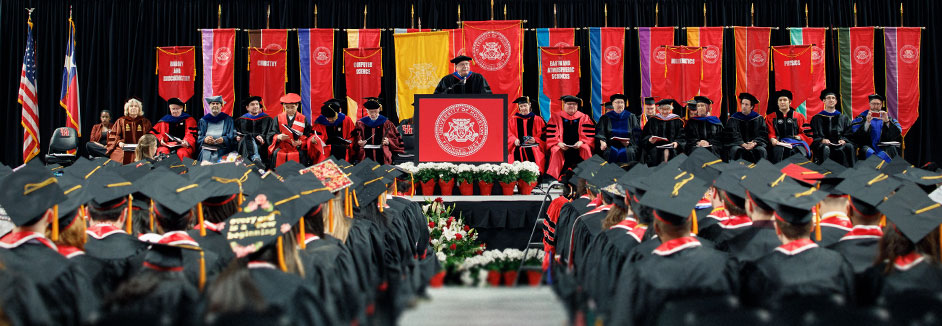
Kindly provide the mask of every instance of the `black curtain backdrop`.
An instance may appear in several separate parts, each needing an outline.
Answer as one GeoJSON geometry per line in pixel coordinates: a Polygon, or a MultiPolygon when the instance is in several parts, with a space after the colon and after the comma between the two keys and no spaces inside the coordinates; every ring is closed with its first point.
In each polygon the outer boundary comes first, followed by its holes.
{"type": "MultiPolygon", "coordinates": [[[[0,162],[14,167],[22,162],[21,108],[17,96],[27,29],[27,8],[36,8],[33,17],[37,59],[41,154],[45,154],[53,129],[65,125],[65,112],[58,104],[67,37],[70,6],[76,27],[76,60],[79,71],[83,144],[101,109],[111,109],[114,119],[121,115],[124,100],[136,96],[144,102],[145,116],[154,122],[167,113],[166,104],[158,95],[155,71],[156,46],[197,46],[197,72],[201,72],[199,29],[217,27],[217,5],[222,5],[221,28],[257,29],[266,27],[266,8],[271,7],[269,28],[303,28],[314,27],[314,5],[318,5],[317,28],[364,28],[364,6],[368,6],[366,28],[410,28],[410,6],[415,5],[415,18],[421,18],[423,28],[457,28],[459,4],[462,20],[490,20],[490,0],[339,1],[297,0],[254,1],[224,0],[3,0],[0,4],[0,77],[0,98],[3,102],[0,162]]],[[[554,27],[553,4],[557,4],[556,27],[593,27],[606,25],[602,6],[608,4],[608,26],[655,26],[655,4],[659,4],[658,26],[749,26],[751,4],[755,2],[755,25],[780,27],[772,32],[772,45],[788,45],[788,27],[805,27],[804,6],[809,7],[809,27],[854,27],[853,4],[851,0],[792,0],[770,1],[720,0],[565,0],[549,1],[527,0],[494,0],[494,19],[526,19],[525,28],[554,27]],[[705,23],[702,10],[705,2],[709,14],[705,23]]],[[[940,1],[904,0],[905,26],[925,26],[922,41],[920,118],[906,137],[905,158],[915,164],[942,160],[942,148],[933,142],[932,126],[942,122],[942,114],[925,104],[936,94],[942,94],[942,64],[934,58],[942,45],[940,1]]],[[[857,26],[900,26],[900,0],[857,0],[857,26]]],[[[631,98],[629,110],[639,113],[640,80],[637,31],[626,29],[625,93],[631,98]]],[[[385,114],[395,120],[395,51],[392,30],[383,31],[384,64],[383,91],[385,114]]],[[[725,32],[723,120],[735,106],[735,55],[732,29],[725,32]]],[[[537,97],[537,53],[535,31],[525,31],[523,94],[537,97]]],[[[234,82],[237,101],[248,96],[247,33],[237,32],[234,82]]],[[[335,31],[334,97],[345,97],[341,49],[346,47],[346,32],[335,31]]],[[[299,92],[297,33],[289,32],[287,92],[299,92]]],[[[590,88],[588,31],[578,30],[575,43],[582,48],[581,97],[588,101],[590,88]]],[[[837,90],[839,79],[836,32],[829,31],[827,49],[827,85],[837,90]]],[[[881,95],[885,88],[882,30],[877,30],[875,40],[875,88],[881,95]]],[[[189,113],[201,117],[201,73],[197,74],[194,97],[188,101],[189,113]]],[[[686,44],[686,31],[676,29],[675,44],[686,44]]],[[[245,110],[237,105],[233,115],[241,115],[245,110]]]]}

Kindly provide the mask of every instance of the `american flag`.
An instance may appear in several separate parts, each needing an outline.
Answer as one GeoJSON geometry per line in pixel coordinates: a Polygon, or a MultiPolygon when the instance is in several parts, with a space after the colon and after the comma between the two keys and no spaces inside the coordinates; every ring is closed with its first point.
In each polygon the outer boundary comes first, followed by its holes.
{"type": "Polygon", "coordinates": [[[66,126],[75,129],[78,136],[81,136],[81,121],[79,101],[79,92],[77,68],[75,62],[75,26],[73,21],[70,16],[69,23],[69,38],[63,72],[63,77],[60,98],[60,105],[66,110],[67,116],[67,121],[66,126]]]}
{"type": "Polygon", "coordinates": [[[32,34],[32,21],[28,22],[28,32],[27,43],[22,68],[21,79],[18,94],[18,101],[22,106],[22,114],[21,123],[24,128],[23,141],[23,162],[25,163],[34,157],[39,154],[39,137],[37,99],[37,85],[36,76],[37,68],[35,60],[35,52],[32,34]]]}

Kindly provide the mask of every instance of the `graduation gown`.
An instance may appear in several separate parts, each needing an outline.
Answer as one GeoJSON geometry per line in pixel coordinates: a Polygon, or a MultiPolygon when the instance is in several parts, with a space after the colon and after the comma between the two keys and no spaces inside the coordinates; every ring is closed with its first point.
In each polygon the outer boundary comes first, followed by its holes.
{"type": "Polygon", "coordinates": [[[508,155],[507,160],[510,164],[516,161],[527,161],[534,162],[539,168],[541,173],[545,170],[544,152],[547,144],[543,138],[543,132],[545,125],[544,120],[532,112],[526,115],[522,115],[518,113],[514,114],[508,121],[507,149],[508,155]],[[524,147],[528,138],[534,140],[533,147],[524,147]],[[514,141],[520,141],[520,146],[514,145],[514,141]]]}
{"type": "Polygon", "coordinates": [[[595,133],[595,124],[589,116],[579,111],[572,115],[567,114],[564,110],[554,113],[547,126],[546,143],[549,154],[549,165],[546,171],[547,174],[558,180],[564,166],[574,166],[592,155],[593,138],[595,133]],[[582,144],[579,148],[570,148],[564,151],[559,148],[559,144],[574,145],[581,140],[582,144]]]}
{"type": "Polygon", "coordinates": [[[382,284],[385,280],[384,232],[374,223],[368,220],[360,218],[354,218],[346,240],[345,245],[350,249],[359,279],[358,283],[365,289],[363,293],[368,304],[374,304],[382,284]]]}
{"type": "Polygon", "coordinates": [[[200,294],[197,288],[187,280],[182,271],[155,271],[141,277],[160,277],[161,281],[143,295],[132,300],[124,300],[120,302],[113,302],[110,306],[102,308],[105,315],[130,316],[146,319],[172,318],[169,324],[180,325],[186,325],[195,324],[195,321],[202,317],[197,314],[197,307],[200,302],[200,294]]]}
{"type": "Polygon", "coordinates": [[[686,138],[684,134],[685,121],[675,114],[671,114],[665,117],[658,115],[652,116],[644,126],[642,133],[641,143],[645,162],[649,165],[656,165],[663,161],[662,153],[663,149],[669,152],[668,159],[672,158],[681,152],[686,147],[686,138]],[[668,144],[672,142],[677,142],[678,146],[676,148],[664,149],[657,148],[657,146],[668,144]],[[653,137],[667,138],[667,141],[658,141],[653,144],[649,141],[653,137]]]}
{"type": "Polygon", "coordinates": [[[201,249],[199,250],[186,250],[182,251],[183,265],[183,275],[195,286],[199,286],[201,266],[205,272],[205,280],[207,283],[214,279],[227,265],[216,253],[209,251],[204,251],[194,239],[189,236],[186,231],[171,231],[159,236],[173,239],[173,243],[178,243],[185,244],[201,249]],[[202,267],[200,261],[200,251],[202,251],[203,261],[202,267]]]}
{"type": "Polygon", "coordinates": [[[586,252],[593,239],[603,232],[602,223],[611,208],[614,204],[607,204],[599,207],[579,217],[574,222],[570,236],[569,255],[569,265],[577,271],[576,275],[577,279],[581,284],[583,275],[579,273],[585,264],[586,252]]]}
{"type": "Polygon", "coordinates": [[[651,255],[643,260],[629,265],[619,278],[617,283],[613,302],[625,309],[612,309],[611,319],[605,321],[606,325],[652,324],[657,320],[658,314],[665,302],[706,296],[734,294],[738,286],[733,267],[725,253],[704,246],[694,237],[684,237],[665,242],[654,249],[651,255]]]}
{"type": "Polygon", "coordinates": [[[68,259],[59,254],[55,245],[41,234],[32,232],[12,232],[0,238],[0,259],[8,270],[16,273],[26,278],[35,284],[41,299],[49,313],[50,317],[56,325],[82,325],[99,307],[100,299],[96,294],[89,278],[78,264],[71,263],[68,259]]]}
{"type": "Polygon", "coordinates": [[[748,116],[739,112],[731,114],[726,123],[725,133],[728,138],[727,142],[729,154],[729,160],[745,159],[751,162],[755,162],[767,156],[768,136],[768,130],[764,117],[753,110],[748,116]],[[754,141],[757,145],[751,150],[747,150],[740,145],[754,141]]]}
{"type": "Polygon", "coordinates": [[[809,239],[801,239],[779,246],[772,252],[752,263],[745,264],[741,272],[743,301],[764,306],[773,306],[789,301],[784,300],[806,297],[834,295],[842,295],[850,301],[854,300],[854,278],[853,269],[848,261],[837,252],[820,247],[809,239]]]}
{"type": "Polygon", "coordinates": [[[305,116],[300,113],[296,113],[292,119],[289,119],[286,113],[283,112],[276,117],[276,132],[273,136],[270,144],[268,150],[272,157],[272,167],[276,167],[289,160],[291,160],[305,165],[309,162],[320,162],[323,151],[323,147],[319,138],[315,137],[308,138],[311,133],[310,125],[306,122],[305,116]],[[287,140],[280,140],[281,135],[287,136],[287,140]],[[296,146],[291,142],[300,141],[300,145],[296,146]],[[301,134],[296,136],[295,132],[301,134]]]}
{"type": "Polygon", "coordinates": [[[205,236],[200,236],[199,226],[194,226],[192,230],[186,231],[188,235],[200,245],[198,246],[205,251],[214,253],[222,264],[226,265],[237,257],[232,251],[231,247],[225,237],[222,233],[224,229],[224,223],[214,224],[204,220],[205,236]]]}
{"type": "Polygon", "coordinates": [[[470,71],[468,76],[464,78],[460,77],[456,71],[442,78],[436,87],[434,94],[491,94],[492,92],[487,82],[483,76],[470,71]]]}
{"type": "Polygon", "coordinates": [[[325,116],[321,115],[316,118],[312,127],[316,135],[321,138],[324,144],[324,154],[334,157],[341,160],[350,161],[349,152],[350,145],[352,141],[352,132],[355,127],[354,120],[339,112],[334,122],[329,122],[325,116]]]}
{"type": "Polygon", "coordinates": [[[829,157],[835,161],[849,167],[853,166],[856,160],[854,145],[846,135],[849,131],[851,122],[850,118],[839,111],[832,113],[822,111],[813,117],[810,122],[811,140],[812,138],[811,148],[815,158],[815,162],[819,164],[829,157]],[[832,145],[826,145],[821,142],[825,139],[829,140],[832,145]],[[839,140],[845,140],[845,145],[838,145],[839,140]]]}
{"type": "Polygon", "coordinates": [[[215,116],[206,113],[198,122],[198,132],[196,140],[199,151],[198,160],[205,161],[217,159],[223,157],[234,149],[236,142],[236,137],[234,123],[233,119],[227,114],[221,112],[215,116]],[[223,138],[223,144],[204,144],[204,141],[207,136],[213,136],[213,138],[223,138]]]}
{"type": "Polygon", "coordinates": [[[790,108],[785,114],[778,110],[765,116],[770,139],[774,138],[781,142],[786,142],[794,145],[790,149],[783,146],[771,145],[769,159],[772,163],[776,163],[796,153],[801,153],[802,155],[809,156],[808,140],[805,134],[806,126],[804,116],[790,108]]]}
{"type": "Polygon", "coordinates": [[[125,233],[124,230],[117,228],[109,224],[99,224],[88,228],[86,232],[88,236],[87,241],[84,248],[87,255],[98,258],[106,262],[111,270],[115,272],[115,277],[121,282],[125,281],[135,274],[142,264],[144,260],[144,255],[148,245],[125,233]]]}
{"type": "Polygon", "coordinates": [[[723,251],[728,252],[731,258],[741,264],[749,262],[753,262],[773,252],[781,243],[776,234],[774,227],[774,221],[768,220],[766,221],[753,221],[751,225],[742,229],[742,231],[734,235],[728,233],[721,236],[716,241],[717,249],[723,251]]]}
{"type": "Polygon", "coordinates": [[[618,277],[621,273],[624,262],[631,250],[641,243],[647,229],[647,225],[639,225],[630,219],[622,222],[603,232],[595,238],[587,251],[587,256],[585,266],[585,278],[583,286],[590,301],[590,306],[595,306],[596,315],[602,319],[606,319],[613,305],[618,305],[612,300],[616,287],[611,285],[618,283],[618,277]]]}
{"type": "Polygon", "coordinates": [[[0,307],[5,318],[12,325],[17,326],[40,325],[53,325],[50,315],[34,283],[27,278],[15,272],[4,268],[0,268],[0,303],[0,307]]]}
{"type": "MultiPolygon", "coordinates": [[[[848,216],[841,212],[829,212],[821,215],[820,227],[821,229],[821,241],[815,241],[819,246],[826,247],[838,242],[845,235],[852,230],[853,226],[848,216]]],[[[816,240],[815,235],[812,233],[812,238],[816,240]]]]}
{"type": "Polygon", "coordinates": [[[577,218],[588,212],[596,207],[596,205],[588,206],[593,199],[587,195],[583,195],[562,206],[560,210],[559,217],[556,224],[556,238],[555,246],[559,257],[559,261],[568,265],[569,257],[570,238],[573,226],[577,218]]]}
{"type": "Polygon", "coordinates": [[[328,299],[334,305],[340,319],[345,324],[349,324],[352,320],[364,318],[365,298],[363,294],[366,289],[359,282],[356,269],[351,252],[340,240],[325,234],[323,238],[310,234],[305,234],[305,242],[306,248],[300,252],[302,261],[305,267],[306,274],[305,278],[310,282],[322,282],[320,295],[328,299]],[[314,280],[313,277],[320,277],[320,280],[314,280]]]}
{"type": "Polygon", "coordinates": [[[369,158],[380,164],[392,164],[392,153],[402,153],[403,151],[399,135],[394,124],[383,115],[379,115],[375,121],[368,116],[357,120],[353,134],[353,141],[351,145],[352,156],[355,162],[369,158]],[[358,142],[366,139],[367,143],[361,147],[358,142]],[[388,138],[388,145],[383,145],[383,138],[388,138]],[[366,148],[368,147],[379,146],[379,148],[366,148]]]}
{"type": "Polygon", "coordinates": [[[902,134],[901,127],[896,119],[891,118],[885,123],[880,119],[872,119],[870,127],[865,127],[866,121],[866,117],[869,111],[865,110],[858,115],[851,123],[850,132],[850,137],[860,150],[863,160],[871,155],[877,155],[886,161],[890,161],[894,157],[899,156],[899,145],[880,145],[884,142],[898,142],[902,143],[902,134]]]}
{"type": "Polygon", "coordinates": [[[851,231],[846,233],[839,241],[828,246],[827,248],[840,253],[849,261],[854,270],[855,274],[861,274],[873,265],[879,252],[879,242],[883,235],[882,229],[878,226],[868,225],[856,225],[851,231]]]}
{"type": "Polygon", "coordinates": [[[88,277],[98,298],[104,298],[112,292],[120,282],[114,277],[115,271],[111,270],[111,266],[102,260],[85,254],[85,252],[75,247],[60,245],[57,248],[59,253],[81,268],[88,277]]]}
{"type": "Polygon", "coordinates": [[[241,141],[237,142],[237,148],[238,152],[243,158],[250,159],[255,155],[258,154],[262,162],[269,162],[267,147],[271,142],[272,138],[279,130],[274,121],[271,117],[263,112],[261,112],[257,115],[245,114],[236,119],[234,123],[237,136],[241,136],[241,141]],[[261,136],[264,142],[258,142],[255,136],[261,136]]]}
{"type": "Polygon", "coordinates": [[[182,113],[177,117],[168,114],[161,118],[153,127],[151,131],[158,139],[158,145],[157,154],[169,154],[175,151],[177,156],[182,160],[184,158],[193,158],[194,154],[194,149],[197,144],[196,139],[196,134],[198,131],[196,120],[187,113],[182,113]],[[184,140],[189,145],[186,147],[180,146],[177,142],[170,139],[169,135],[184,140]]]}
{"type": "Polygon", "coordinates": [[[151,131],[152,125],[148,119],[142,116],[131,118],[126,116],[117,119],[114,124],[109,135],[107,153],[113,161],[119,162],[123,164],[127,164],[134,161],[134,151],[123,151],[122,148],[118,148],[118,142],[122,142],[126,144],[137,144],[141,136],[151,131]]]}
{"type": "Polygon", "coordinates": [[[641,127],[637,116],[627,111],[627,109],[620,114],[610,111],[601,116],[596,126],[596,132],[595,137],[597,141],[605,141],[608,147],[602,152],[602,156],[609,162],[626,162],[638,160],[638,143],[640,139],[641,127]],[[623,139],[628,139],[627,147],[623,139]]]}
{"type": "Polygon", "coordinates": [[[914,251],[909,254],[897,257],[893,261],[888,273],[883,273],[887,268],[887,262],[877,264],[867,269],[861,279],[861,304],[882,303],[906,296],[911,296],[915,294],[934,295],[942,291],[942,267],[937,263],[933,262],[931,258],[914,251]]]}
{"type": "Polygon", "coordinates": [[[301,278],[295,275],[282,272],[274,265],[268,262],[250,262],[248,266],[250,277],[256,288],[261,294],[269,308],[274,308],[290,320],[292,325],[338,325],[339,321],[333,309],[301,278]]]}
{"type": "Polygon", "coordinates": [[[697,148],[697,142],[701,140],[707,141],[711,146],[706,148],[719,158],[723,145],[721,142],[721,135],[723,131],[723,125],[717,117],[713,116],[706,117],[691,117],[686,123],[684,132],[685,138],[685,153],[690,154],[693,150],[697,148]]]}

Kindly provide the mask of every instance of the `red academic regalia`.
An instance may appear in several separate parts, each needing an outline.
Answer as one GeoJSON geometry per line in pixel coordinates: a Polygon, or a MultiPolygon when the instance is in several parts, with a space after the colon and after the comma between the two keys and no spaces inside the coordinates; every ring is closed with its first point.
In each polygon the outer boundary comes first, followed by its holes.
{"type": "Polygon", "coordinates": [[[558,180],[564,163],[564,153],[558,146],[559,143],[564,143],[572,145],[579,141],[584,143],[577,149],[569,149],[572,150],[578,150],[580,156],[583,160],[591,157],[594,132],[594,123],[589,116],[578,111],[573,115],[569,115],[563,111],[559,111],[552,116],[547,127],[547,131],[554,131],[552,135],[548,135],[546,146],[549,151],[549,164],[546,173],[558,180]]]}
{"type": "Polygon", "coordinates": [[[338,114],[338,118],[332,123],[328,122],[325,116],[319,116],[314,122],[312,128],[316,135],[321,138],[324,144],[322,160],[327,158],[332,154],[339,159],[350,161],[350,146],[339,146],[337,150],[334,147],[336,143],[343,141],[334,137],[338,137],[348,141],[352,139],[352,132],[355,127],[353,120],[348,116],[342,114],[338,114]]]}
{"type": "Polygon", "coordinates": [[[278,133],[275,134],[269,147],[269,152],[272,156],[273,162],[276,167],[289,160],[292,160],[304,164],[301,160],[302,151],[313,161],[318,161],[321,155],[322,147],[319,140],[314,137],[309,137],[310,131],[310,127],[306,122],[306,117],[300,113],[296,113],[293,120],[289,122],[286,113],[282,112],[276,118],[278,133]],[[295,147],[292,143],[293,140],[300,140],[302,145],[295,147]],[[278,139],[280,135],[286,135],[289,139],[284,141],[278,139]],[[302,135],[297,136],[290,130],[286,126],[302,135]]]}
{"type": "Polygon", "coordinates": [[[542,173],[545,169],[544,160],[544,155],[546,143],[542,138],[545,124],[542,118],[532,113],[525,116],[519,114],[514,114],[508,121],[508,135],[507,139],[508,157],[507,159],[510,164],[516,161],[528,161],[536,163],[542,173]],[[529,136],[538,144],[534,147],[522,147],[513,145],[515,141],[520,140],[521,145],[525,144],[523,138],[529,136]]]}
{"type": "Polygon", "coordinates": [[[196,120],[184,112],[180,117],[175,118],[170,115],[165,116],[155,124],[151,132],[158,138],[158,145],[157,154],[167,154],[171,153],[171,148],[167,146],[160,144],[160,140],[169,145],[175,145],[178,143],[168,138],[168,134],[180,139],[185,140],[189,147],[178,147],[176,151],[177,156],[182,160],[184,158],[193,158],[194,147],[196,143],[195,134],[198,130],[196,120]]]}
{"type": "Polygon", "coordinates": [[[399,135],[394,124],[384,116],[380,115],[376,120],[372,120],[367,116],[357,121],[353,135],[353,141],[351,145],[352,155],[355,161],[359,162],[366,158],[370,158],[380,164],[392,164],[392,153],[402,153],[403,149],[399,135]],[[368,145],[383,145],[379,149],[369,149],[359,146],[358,142],[363,140],[368,140],[368,145]],[[383,138],[387,138],[389,142],[387,146],[382,144],[383,138]]]}
{"type": "Polygon", "coordinates": [[[141,137],[152,129],[152,125],[150,121],[142,116],[138,116],[134,119],[127,116],[123,116],[116,121],[109,135],[107,153],[113,161],[120,162],[125,165],[134,161],[134,151],[124,151],[116,145],[120,142],[127,144],[137,144],[141,137]]]}

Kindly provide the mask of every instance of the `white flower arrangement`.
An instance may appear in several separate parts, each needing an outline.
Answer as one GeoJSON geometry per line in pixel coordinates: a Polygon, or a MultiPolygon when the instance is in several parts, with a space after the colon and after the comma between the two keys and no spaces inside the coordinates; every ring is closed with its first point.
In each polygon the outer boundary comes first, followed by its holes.
{"type": "Polygon", "coordinates": [[[476,171],[476,166],[469,164],[460,164],[456,166],[455,175],[459,182],[460,181],[471,182],[475,179],[476,171]]]}
{"type": "Polygon", "coordinates": [[[412,162],[406,162],[396,165],[396,167],[408,173],[414,174],[418,171],[418,167],[412,162]]]}
{"type": "Polygon", "coordinates": [[[474,171],[475,179],[479,181],[485,182],[492,183],[497,181],[497,176],[496,172],[497,168],[497,165],[491,164],[482,164],[474,167],[474,171]]]}
{"type": "Polygon", "coordinates": [[[507,183],[511,183],[516,182],[518,173],[517,169],[514,165],[507,163],[501,163],[495,170],[497,181],[507,183]]]}

